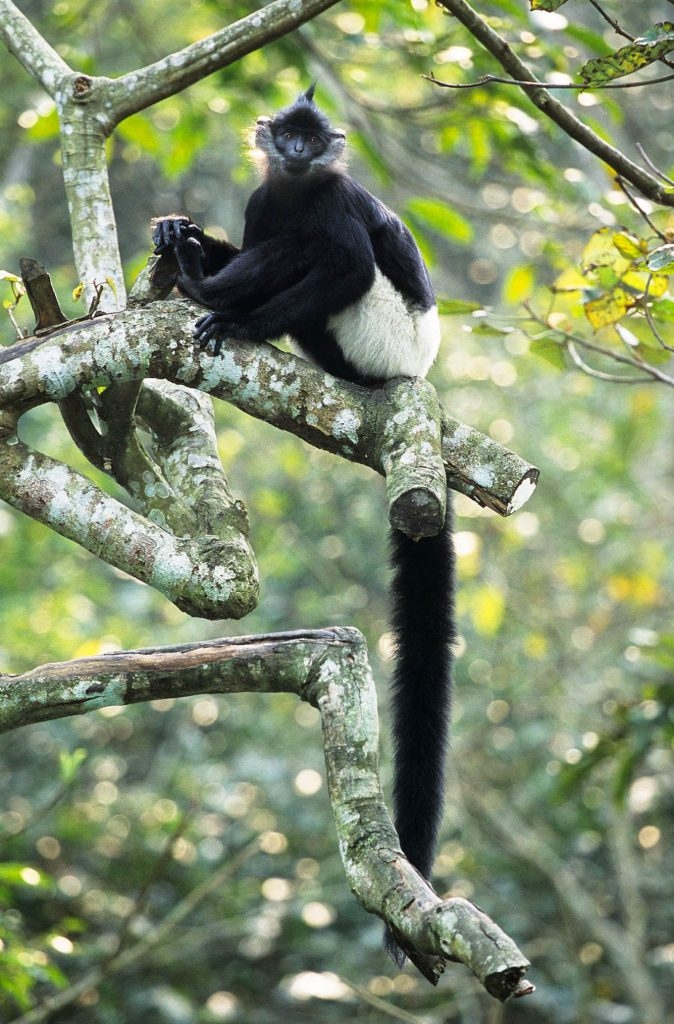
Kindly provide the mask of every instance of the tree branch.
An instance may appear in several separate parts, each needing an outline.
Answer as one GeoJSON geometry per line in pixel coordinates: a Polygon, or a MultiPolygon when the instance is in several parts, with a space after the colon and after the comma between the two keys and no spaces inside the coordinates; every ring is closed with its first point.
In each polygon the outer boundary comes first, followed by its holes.
{"type": "Polygon", "coordinates": [[[75,715],[110,705],[127,705],[161,698],[224,692],[293,692],[319,709],[322,719],[327,782],[343,863],[351,889],[364,907],[387,921],[407,952],[429,980],[436,983],[448,959],[463,961],[492,995],[501,1000],[531,993],[534,987],[524,979],[530,964],[511,940],[481,911],[462,897],[442,901],[403,856],[379,786],[377,699],[364,640],[356,629],[333,628],[324,630],[213,640],[185,645],[114,653],[36,668],[19,676],[0,676],[0,732],[35,722],[75,715]]]}
{"type": "MultiPolygon", "coordinates": [[[[206,618],[243,617],[256,606],[258,595],[257,566],[247,538],[247,521],[221,482],[221,469],[208,428],[196,415],[188,445],[203,446],[195,466],[188,451],[182,475],[171,472],[175,486],[173,509],[167,508],[166,497],[154,481],[139,481],[136,499],[144,514],[139,514],[98,488],[91,481],[64,464],[30,448],[18,440],[16,417],[4,412],[0,420],[0,498],[137,579],[154,587],[186,613],[206,618]],[[200,477],[203,490],[194,486],[195,474],[200,477]]],[[[176,450],[181,444],[180,437],[174,440],[176,450]]]]}
{"type": "MultiPolygon", "coordinates": [[[[388,474],[389,494],[397,507],[407,489],[426,491],[430,514],[440,515],[437,458],[428,459],[429,417],[434,391],[429,383],[399,379],[378,390],[346,383],[317,369],[304,360],[268,344],[228,343],[217,358],[195,353],[190,324],[199,311],[188,303],[167,301],[63,328],[44,339],[27,339],[0,351],[0,408],[18,410],[46,401],[58,401],[74,391],[149,377],[169,379],[220,397],[251,415],[293,433],[313,445],[388,474]],[[421,424],[401,422],[394,413],[408,403],[421,424]],[[412,463],[421,471],[415,482],[409,474],[412,463]]],[[[539,470],[482,433],[445,415],[439,449],[448,485],[503,515],[509,515],[525,502],[535,488],[539,470]]]]}
{"type": "Polygon", "coordinates": [[[607,164],[641,191],[643,195],[664,206],[674,206],[674,195],[658,179],[630,160],[598,135],[553,96],[536,77],[531,70],[515,53],[504,38],[492,29],[465,0],[437,0],[438,4],[458,19],[514,79],[534,85],[519,85],[531,101],[543,114],[555,123],[571,138],[607,164]]]}
{"type": "Polygon", "coordinates": [[[64,81],[73,75],[72,69],[46,41],[30,21],[16,6],[11,0],[0,0],[0,38],[28,73],[39,82],[53,99],[64,81]]]}
{"type": "Polygon", "coordinates": [[[110,101],[108,130],[129,116],[183,90],[206,76],[231,64],[242,57],[287,34],[335,4],[339,0],[275,0],[269,4],[213,34],[144,68],[105,82],[106,95],[110,101]]]}

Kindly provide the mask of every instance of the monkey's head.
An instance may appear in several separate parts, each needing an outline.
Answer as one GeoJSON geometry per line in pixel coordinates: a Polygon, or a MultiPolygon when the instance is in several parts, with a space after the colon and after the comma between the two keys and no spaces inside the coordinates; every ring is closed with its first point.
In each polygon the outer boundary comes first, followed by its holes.
{"type": "Polygon", "coordinates": [[[303,180],[344,170],[345,132],[332,128],[328,119],[316,106],[313,100],[315,82],[291,105],[281,110],[273,117],[259,117],[256,124],[254,156],[259,157],[267,177],[303,180]]]}

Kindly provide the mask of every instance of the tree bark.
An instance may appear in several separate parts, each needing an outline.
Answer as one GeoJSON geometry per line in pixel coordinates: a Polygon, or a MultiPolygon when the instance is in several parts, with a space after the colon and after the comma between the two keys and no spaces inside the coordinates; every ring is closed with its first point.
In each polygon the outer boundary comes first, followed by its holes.
{"type": "Polygon", "coordinates": [[[195,644],[117,652],[70,662],[45,665],[18,676],[0,676],[0,732],[28,724],[85,713],[93,709],[203,693],[256,692],[293,692],[319,709],[322,721],[327,782],[342,859],[351,890],[364,908],[386,920],[412,961],[432,983],[436,984],[448,959],[467,965],[491,995],[503,1001],[532,993],[534,987],[524,978],[530,965],[514,943],[480,910],[464,898],[441,900],[403,855],[379,786],[377,700],[364,639],[357,630],[336,627],[322,630],[204,641],[195,644]]]}

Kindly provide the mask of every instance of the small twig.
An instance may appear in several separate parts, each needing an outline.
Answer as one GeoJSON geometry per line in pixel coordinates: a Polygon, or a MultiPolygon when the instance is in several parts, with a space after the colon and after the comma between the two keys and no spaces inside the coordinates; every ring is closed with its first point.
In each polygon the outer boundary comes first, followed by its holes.
{"type": "Polygon", "coordinates": [[[485,74],[475,81],[466,83],[449,83],[436,78],[433,73],[420,76],[425,79],[440,87],[457,90],[478,88],[487,84],[499,84],[512,85],[523,88],[543,88],[549,91],[554,90],[597,91],[602,90],[638,88],[667,82],[674,79],[674,74],[672,74],[649,80],[636,82],[607,83],[590,85],[585,83],[551,83],[547,81],[523,80],[490,74],[485,74]]]}
{"type": "Polygon", "coordinates": [[[19,324],[15,316],[13,311],[16,306],[16,302],[14,305],[5,307],[9,318],[15,330],[16,334],[18,340],[22,340],[28,336],[28,332],[23,330],[19,324]]]}
{"type": "Polygon", "coordinates": [[[532,81],[534,85],[523,87],[526,95],[537,109],[547,118],[556,124],[574,141],[628,180],[647,197],[665,206],[674,207],[674,195],[655,177],[601,137],[555,97],[544,82],[536,82],[530,68],[523,62],[504,38],[464,0],[436,0],[439,4],[458,20],[501,66],[513,82],[532,81]]]}
{"type": "Polygon", "coordinates": [[[674,387],[674,379],[646,362],[641,360],[612,351],[585,339],[578,335],[553,328],[534,311],[530,305],[525,303],[524,307],[529,314],[533,322],[544,328],[547,336],[551,334],[559,338],[577,367],[590,376],[609,382],[630,384],[660,382],[674,387]],[[630,377],[607,373],[593,368],[583,360],[574,346],[582,348],[643,373],[644,377],[630,377]]]}
{"type": "Polygon", "coordinates": [[[674,346],[667,344],[661,334],[654,321],[651,310],[645,305],[642,308],[645,318],[652,333],[662,348],[666,351],[674,353],[674,346]]]}
{"type": "Polygon", "coordinates": [[[589,0],[590,3],[600,15],[614,30],[617,34],[631,42],[634,42],[636,37],[633,36],[621,27],[618,22],[611,18],[610,16],[596,0],[589,0]]]}
{"type": "MultiPolygon", "coordinates": [[[[621,27],[619,23],[610,17],[600,4],[595,0],[589,0],[590,4],[595,8],[600,15],[614,30],[616,34],[626,39],[633,44],[638,37],[633,36],[621,27]]],[[[670,60],[663,56],[659,58],[660,62],[669,67],[674,66],[670,60]]]]}
{"type": "Polygon", "coordinates": [[[646,152],[645,149],[641,143],[637,142],[635,145],[642,158],[649,168],[665,183],[674,187],[674,180],[666,175],[661,169],[656,166],[646,152]]]}
{"type": "MultiPolygon", "coordinates": [[[[588,376],[606,382],[626,384],[634,384],[653,383],[653,381],[639,377],[629,377],[617,374],[612,374],[598,370],[592,367],[582,359],[576,349],[576,343],[565,336],[564,344],[575,366],[588,376]]],[[[604,351],[605,355],[613,357],[612,353],[604,351]]]]}
{"type": "Polygon", "coordinates": [[[630,191],[627,183],[621,175],[617,175],[615,179],[616,183],[626,197],[631,206],[648,225],[651,229],[662,241],[666,241],[666,236],[653,222],[638,201],[630,191]]]}

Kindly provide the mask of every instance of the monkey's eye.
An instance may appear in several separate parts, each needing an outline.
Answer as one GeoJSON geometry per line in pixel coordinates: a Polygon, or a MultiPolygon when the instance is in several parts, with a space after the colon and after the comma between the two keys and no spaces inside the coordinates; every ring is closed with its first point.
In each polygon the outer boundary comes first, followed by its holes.
{"type": "Polygon", "coordinates": [[[285,131],[283,134],[283,138],[287,140],[291,140],[294,137],[292,132],[290,131],[285,131]]]}

